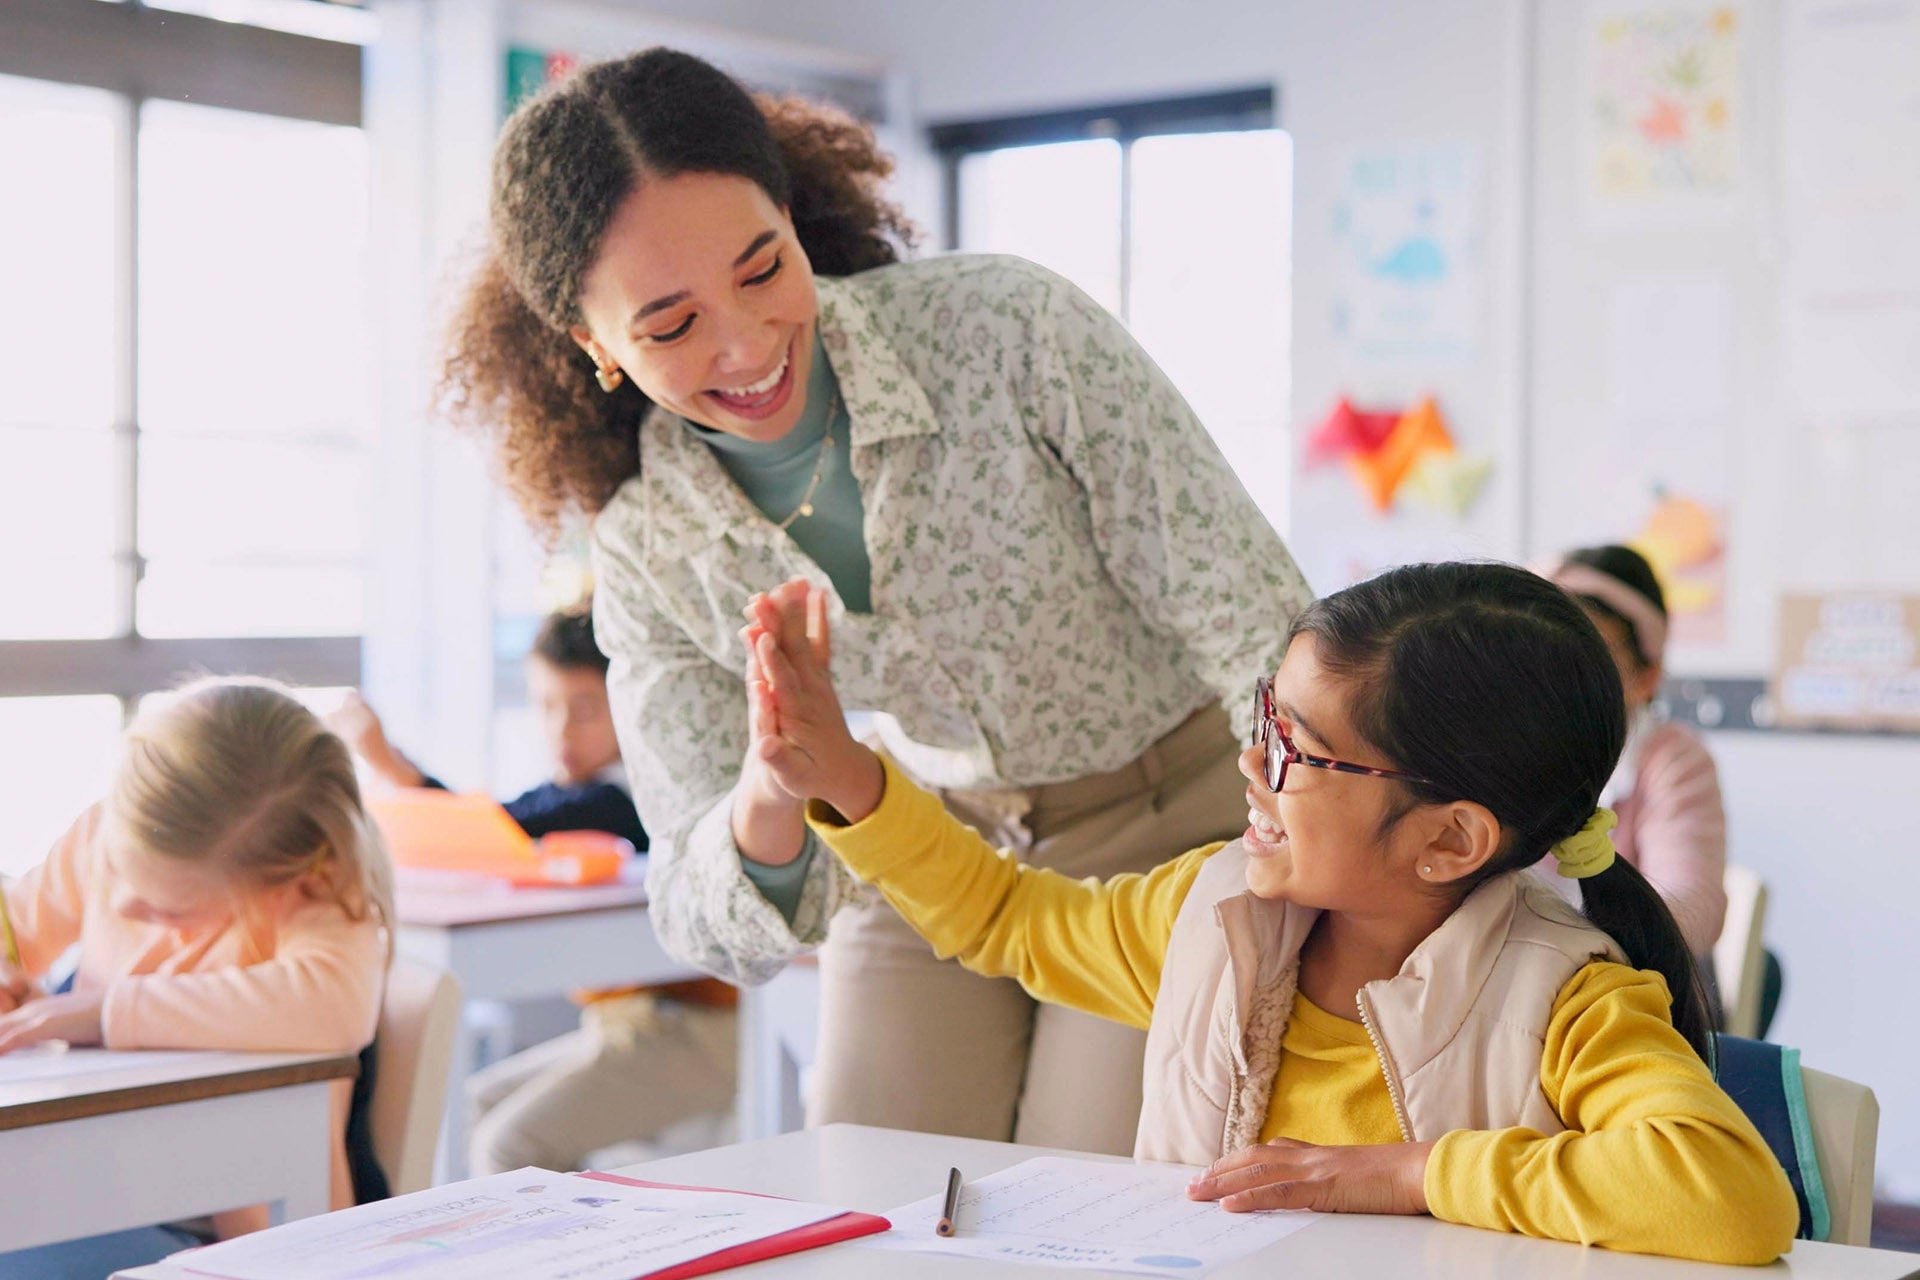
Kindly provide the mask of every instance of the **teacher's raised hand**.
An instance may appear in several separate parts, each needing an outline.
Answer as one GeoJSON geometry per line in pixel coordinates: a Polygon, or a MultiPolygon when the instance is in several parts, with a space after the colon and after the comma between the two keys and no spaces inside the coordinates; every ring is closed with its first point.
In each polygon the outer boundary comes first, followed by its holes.
{"type": "Polygon", "coordinates": [[[744,631],[752,657],[749,678],[751,744],[748,751],[749,766],[769,773],[786,794],[801,802],[816,799],[830,805],[848,823],[860,821],[877,807],[884,789],[884,774],[877,755],[852,738],[830,675],[831,640],[823,590],[797,579],[784,584],[768,597],[756,596],[748,610],[753,620],[744,631]]]}
{"type": "MultiPolygon", "coordinates": [[[[735,790],[730,822],[734,842],[743,857],[764,865],[779,866],[791,863],[805,848],[804,799],[789,792],[759,758],[754,745],[763,734],[757,719],[757,701],[749,694],[749,743],[735,790]]],[[[780,631],[790,613],[802,635],[806,632],[809,607],[820,613],[824,628],[824,602],[809,606],[807,582],[795,578],[769,592],[753,595],[746,612],[748,621],[739,633],[747,651],[746,677],[750,691],[763,677],[753,637],[768,630],[780,631]]]]}

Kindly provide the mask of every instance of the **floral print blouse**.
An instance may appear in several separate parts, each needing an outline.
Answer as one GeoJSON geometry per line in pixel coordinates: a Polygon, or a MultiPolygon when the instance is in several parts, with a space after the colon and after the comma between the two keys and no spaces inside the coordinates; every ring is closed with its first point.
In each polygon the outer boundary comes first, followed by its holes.
{"type": "Polygon", "coordinates": [[[671,954],[739,983],[764,982],[795,954],[822,941],[832,913],[862,889],[832,854],[815,847],[792,925],[746,878],[731,833],[731,796],[748,742],[743,612],[750,594],[803,575],[829,590],[836,684],[847,709],[870,711],[881,743],[922,784],[951,789],[1030,787],[1120,768],[1206,703],[1218,699],[1245,731],[1252,681],[1278,667],[1290,621],[1312,598],[1300,571],[1178,392],[1115,318],[1058,275],[1013,257],[958,254],[817,280],[820,333],[851,415],[850,463],[860,487],[872,573],[872,613],[845,611],[824,572],[748,500],[681,418],[654,408],[641,424],[639,469],[594,521],[596,637],[610,657],[609,690],[634,799],[652,840],[647,880],[656,932],[671,954]]]}

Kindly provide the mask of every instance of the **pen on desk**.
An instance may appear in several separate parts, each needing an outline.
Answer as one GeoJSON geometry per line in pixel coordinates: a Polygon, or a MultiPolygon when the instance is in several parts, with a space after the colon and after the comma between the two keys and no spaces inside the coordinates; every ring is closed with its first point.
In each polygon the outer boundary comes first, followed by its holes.
{"type": "Polygon", "coordinates": [[[946,1193],[943,1214],[936,1226],[937,1234],[944,1237],[952,1237],[956,1232],[958,1203],[961,1184],[961,1175],[958,1167],[952,1167],[950,1172],[946,1193]]]}

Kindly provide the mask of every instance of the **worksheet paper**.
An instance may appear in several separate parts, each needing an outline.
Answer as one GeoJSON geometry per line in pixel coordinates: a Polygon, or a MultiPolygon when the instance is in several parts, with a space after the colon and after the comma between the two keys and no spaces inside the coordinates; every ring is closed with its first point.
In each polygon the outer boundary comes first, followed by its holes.
{"type": "Polygon", "coordinates": [[[192,1273],[229,1280],[389,1280],[625,1280],[843,1214],[840,1208],[743,1194],[631,1186],[527,1167],[515,1172],[475,1179],[287,1224],[176,1256],[176,1264],[192,1273]]]}
{"type": "Polygon", "coordinates": [[[945,1204],[942,1193],[886,1213],[894,1229],[855,1241],[858,1246],[1157,1276],[1196,1277],[1265,1248],[1318,1221],[1319,1215],[1302,1211],[1228,1213],[1215,1202],[1188,1201],[1184,1191],[1195,1170],[1187,1167],[1039,1157],[962,1186],[954,1237],[939,1237],[934,1230],[945,1204]]]}

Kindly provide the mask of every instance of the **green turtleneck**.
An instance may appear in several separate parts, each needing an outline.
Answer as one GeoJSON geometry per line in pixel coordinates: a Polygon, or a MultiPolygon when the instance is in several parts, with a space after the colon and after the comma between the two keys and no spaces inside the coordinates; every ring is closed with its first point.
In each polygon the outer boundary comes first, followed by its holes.
{"type": "Polygon", "coordinates": [[[823,468],[812,498],[813,514],[798,516],[787,527],[787,533],[828,575],[848,611],[871,613],[870,585],[871,567],[864,541],[864,515],[859,488],[850,466],[849,417],[838,393],[838,383],[816,331],[806,403],[801,419],[787,435],[773,442],[756,442],[696,425],[692,428],[751,502],[771,521],[779,524],[801,505],[817,466],[823,468]],[[822,461],[821,445],[829,427],[829,409],[832,413],[833,442],[822,461]]]}

